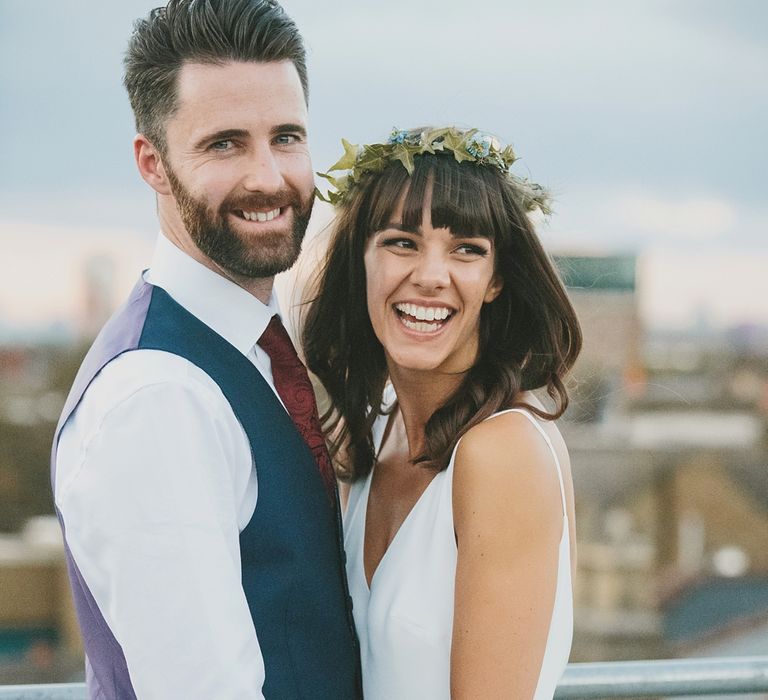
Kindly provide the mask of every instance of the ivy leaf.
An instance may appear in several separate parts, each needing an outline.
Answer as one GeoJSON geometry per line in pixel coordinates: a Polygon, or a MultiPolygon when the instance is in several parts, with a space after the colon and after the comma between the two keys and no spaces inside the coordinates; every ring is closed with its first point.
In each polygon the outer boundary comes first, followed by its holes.
{"type": "Polygon", "coordinates": [[[460,163],[464,160],[475,160],[472,156],[467,153],[465,144],[464,143],[464,137],[453,131],[447,131],[443,136],[443,146],[448,150],[453,152],[453,157],[460,163]]]}
{"type": "Polygon", "coordinates": [[[458,136],[458,142],[463,144],[466,150],[466,145],[474,141],[474,136],[479,133],[479,129],[473,128],[468,130],[461,135],[458,136]]]}
{"type": "Polygon", "coordinates": [[[506,164],[510,165],[515,162],[517,158],[514,152],[512,145],[507,145],[501,153],[502,158],[506,164]]]}
{"type": "Polygon", "coordinates": [[[328,174],[329,173],[316,172],[316,175],[325,179],[329,181],[331,185],[332,185],[338,189],[339,187],[339,178],[335,178],[335,177],[328,174]]]}
{"type": "Polygon", "coordinates": [[[360,147],[352,144],[342,137],[342,142],[345,152],[339,161],[328,169],[328,171],[349,170],[353,168],[357,159],[360,147]]]}
{"type": "Polygon", "coordinates": [[[355,169],[360,172],[377,172],[383,170],[386,166],[390,159],[392,151],[392,146],[385,144],[374,144],[365,147],[357,160],[355,169]]]}
{"type": "Polygon", "coordinates": [[[349,187],[349,177],[347,174],[337,178],[326,173],[316,172],[318,176],[328,180],[331,185],[338,191],[329,190],[325,196],[316,186],[314,195],[322,201],[336,205],[344,196],[349,187]]]}
{"type": "Polygon", "coordinates": [[[443,141],[445,135],[451,133],[451,128],[442,127],[444,128],[437,128],[425,131],[422,137],[422,143],[424,144],[422,152],[426,152],[433,153],[437,150],[441,151],[444,150],[445,145],[443,141]]]}
{"type": "Polygon", "coordinates": [[[413,158],[414,152],[414,147],[409,147],[404,144],[399,144],[395,146],[392,154],[394,159],[400,161],[405,168],[409,175],[412,175],[414,170],[414,160],[413,158]]]}
{"type": "Polygon", "coordinates": [[[351,181],[351,175],[347,174],[335,179],[335,186],[340,193],[344,192],[350,187],[351,181]]]}
{"type": "Polygon", "coordinates": [[[468,161],[476,161],[477,159],[472,155],[462,150],[454,150],[454,157],[457,162],[468,161]]]}

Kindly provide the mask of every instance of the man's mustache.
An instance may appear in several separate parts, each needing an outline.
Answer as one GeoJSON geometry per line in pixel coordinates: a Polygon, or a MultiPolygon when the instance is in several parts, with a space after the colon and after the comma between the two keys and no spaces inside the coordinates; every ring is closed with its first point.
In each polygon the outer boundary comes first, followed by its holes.
{"type": "Polygon", "coordinates": [[[221,206],[221,209],[250,211],[262,209],[276,209],[291,206],[300,211],[303,207],[301,198],[295,190],[287,188],[272,194],[266,195],[255,193],[247,195],[241,195],[225,199],[221,206]]]}

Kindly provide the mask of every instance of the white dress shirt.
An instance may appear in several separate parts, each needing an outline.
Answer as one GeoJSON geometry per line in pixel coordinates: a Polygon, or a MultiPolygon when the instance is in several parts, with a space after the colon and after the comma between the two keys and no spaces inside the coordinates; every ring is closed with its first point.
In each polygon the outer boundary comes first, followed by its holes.
{"type": "MultiPolygon", "coordinates": [[[[241,581],[239,534],[251,519],[257,501],[257,481],[248,438],[220,389],[202,370],[184,358],[159,350],[128,351],[111,362],[94,380],[62,431],[58,448],[55,500],[63,519],[70,550],[102,614],[124,652],[134,689],[141,700],[180,698],[187,700],[261,700],[265,668],[241,581]]],[[[278,308],[274,296],[268,307],[241,288],[190,258],[161,235],[145,280],[166,290],[176,301],[247,356],[274,389],[268,356],[255,344],[278,308]]]]}

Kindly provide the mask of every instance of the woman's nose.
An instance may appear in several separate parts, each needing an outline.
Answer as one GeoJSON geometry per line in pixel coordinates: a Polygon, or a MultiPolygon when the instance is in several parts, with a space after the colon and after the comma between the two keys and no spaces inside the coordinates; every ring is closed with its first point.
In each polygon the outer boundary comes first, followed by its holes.
{"type": "Polygon", "coordinates": [[[449,270],[447,262],[444,256],[437,252],[424,251],[417,259],[415,266],[412,272],[411,277],[413,283],[426,291],[445,288],[450,282],[449,270]]]}

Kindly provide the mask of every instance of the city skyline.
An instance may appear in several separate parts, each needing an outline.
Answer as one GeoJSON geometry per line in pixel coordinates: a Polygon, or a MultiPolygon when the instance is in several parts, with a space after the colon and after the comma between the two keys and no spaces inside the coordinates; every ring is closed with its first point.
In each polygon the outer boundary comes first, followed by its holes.
{"type": "MultiPolygon", "coordinates": [[[[32,337],[52,328],[75,336],[86,320],[83,316],[86,297],[86,267],[90,260],[108,259],[115,277],[111,292],[115,304],[125,297],[138,278],[138,272],[149,265],[156,234],[116,228],[108,237],[99,229],[69,229],[47,226],[10,227],[0,224],[0,233],[7,259],[0,280],[0,339],[32,337]],[[57,250],[56,256],[41,255],[40,250],[57,250]],[[60,246],[61,237],[66,237],[68,246],[60,246]]],[[[768,266],[768,253],[667,250],[647,247],[637,258],[637,288],[639,313],[644,326],[651,331],[705,329],[717,331],[744,325],[768,326],[768,279],[762,273],[768,266]],[[739,271],[727,288],[712,293],[723,270],[739,271]]],[[[328,212],[318,210],[308,235],[310,239],[329,217],[328,212]]],[[[609,250],[593,250],[586,254],[609,254],[609,250]]]]}

